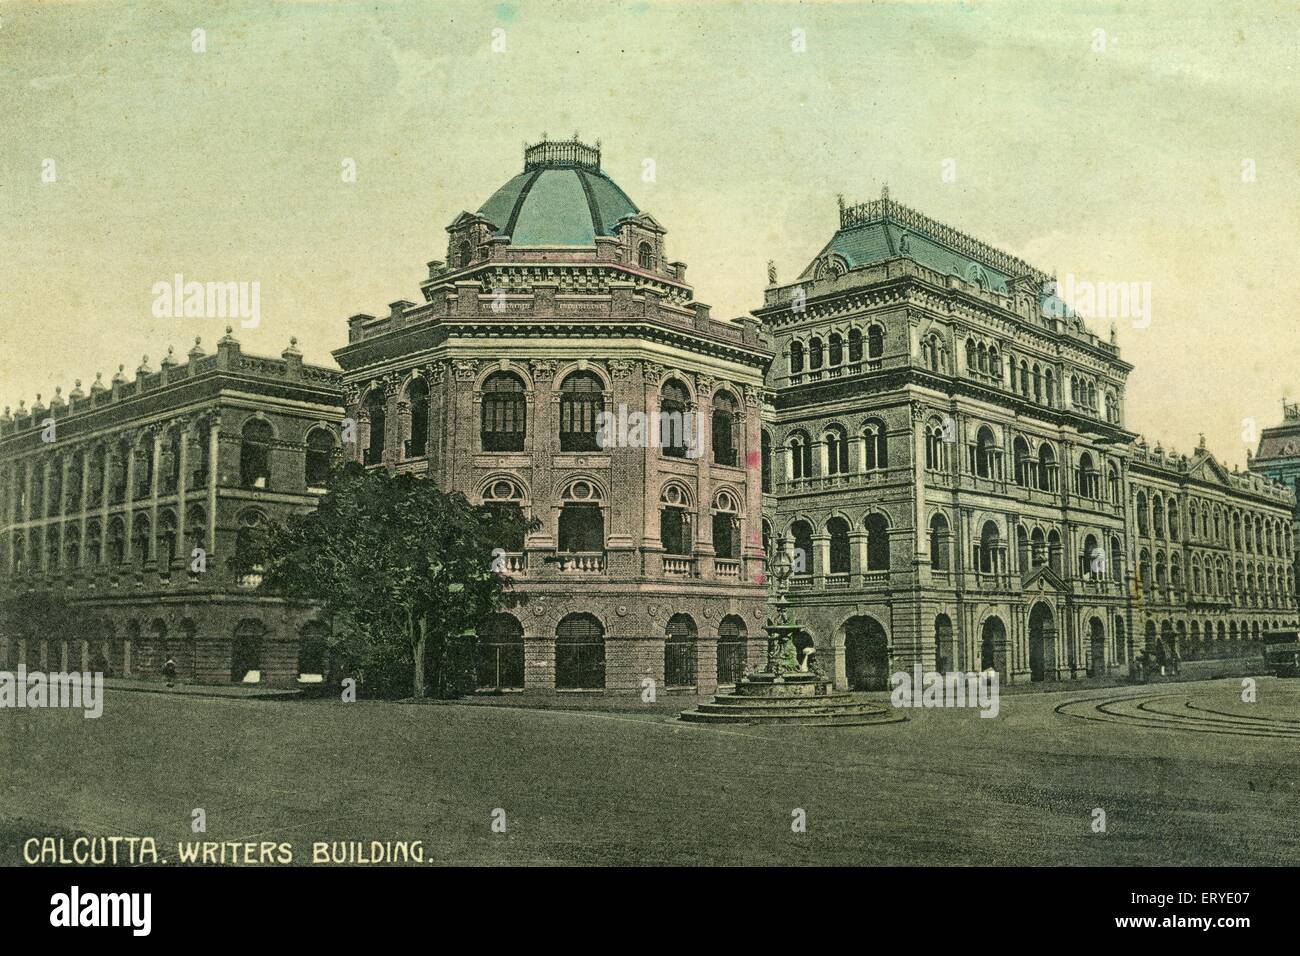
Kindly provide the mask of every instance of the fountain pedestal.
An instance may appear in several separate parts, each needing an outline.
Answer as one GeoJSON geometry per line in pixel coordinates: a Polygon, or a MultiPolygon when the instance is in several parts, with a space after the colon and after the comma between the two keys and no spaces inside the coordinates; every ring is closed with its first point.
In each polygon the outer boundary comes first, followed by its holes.
{"type": "Polygon", "coordinates": [[[782,539],[777,540],[777,555],[773,560],[773,575],[776,582],[775,613],[765,627],[768,637],[767,659],[763,669],[743,675],[730,693],[716,694],[712,701],[680,714],[682,720],[699,723],[774,723],[822,726],[848,726],[893,722],[904,719],[883,703],[861,700],[846,692],[837,691],[807,655],[801,662],[795,650],[794,637],[804,630],[789,613],[786,586],[790,565],[782,539]]]}

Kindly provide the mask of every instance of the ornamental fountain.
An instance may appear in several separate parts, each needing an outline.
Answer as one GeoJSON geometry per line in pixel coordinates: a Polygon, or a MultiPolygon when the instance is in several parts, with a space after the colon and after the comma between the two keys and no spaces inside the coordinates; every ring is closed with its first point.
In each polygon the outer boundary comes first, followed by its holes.
{"type": "Polygon", "coordinates": [[[680,715],[682,720],[701,723],[742,723],[761,724],[778,723],[823,726],[850,726],[892,722],[903,719],[882,701],[867,701],[844,691],[837,691],[816,664],[811,640],[803,653],[796,649],[795,636],[807,633],[789,611],[788,586],[792,563],[783,538],[777,538],[776,552],[770,563],[773,612],[764,628],[768,635],[766,658],[763,669],[742,675],[731,693],[718,693],[712,700],[680,715]]]}

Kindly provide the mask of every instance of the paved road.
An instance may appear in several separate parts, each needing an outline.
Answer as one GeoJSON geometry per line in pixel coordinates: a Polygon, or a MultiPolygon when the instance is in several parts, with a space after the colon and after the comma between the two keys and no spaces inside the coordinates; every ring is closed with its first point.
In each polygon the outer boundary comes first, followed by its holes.
{"type": "Polygon", "coordinates": [[[907,723],[847,729],[689,726],[660,714],[542,711],[494,707],[217,699],[111,692],[100,721],[65,712],[0,711],[0,756],[7,770],[0,796],[0,860],[18,862],[22,838],[47,834],[152,835],[171,859],[177,840],[202,839],[189,828],[193,808],[206,810],[209,841],[293,841],[296,862],[309,862],[311,841],[422,840],[431,860],[461,863],[1214,864],[1298,864],[1296,719],[1300,716],[1300,682],[1261,678],[1258,704],[1242,704],[1239,680],[1006,696],[997,719],[981,719],[976,710],[913,710],[907,723]],[[505,810],[506,833],[490,829],[496,809],[505,810]],[[796,810],[806,815],[807,832],[791,832],[796,810]],[[1105,812],[1106,832],[1092,832],[1096,809],[1105,812]]]}

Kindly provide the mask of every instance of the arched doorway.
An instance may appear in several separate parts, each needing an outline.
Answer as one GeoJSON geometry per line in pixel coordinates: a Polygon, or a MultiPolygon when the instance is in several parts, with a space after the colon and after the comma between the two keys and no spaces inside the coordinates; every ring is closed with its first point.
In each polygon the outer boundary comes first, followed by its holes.
{"type": "Polygon", "coordinates": [[[555,686],[559,689],[600,689],[605,687],[605,657],[604,630],[599,620],[589,613],[575,613],[567,616],[559,623],[556,633],[555,665],[556,669],[555,686]]]}
{"type": "Polygon", "coordinates": [[[889,648],[885,631],[878,621],[868,616],[855,616],[845,622],[845,665],[847,682],[851,690],[883,690],[888,688],[889,668],[889,648]]]}
{"type": "Polygon", "coordinates": [[[981,634],[980,667],[981,671],[995,670],[1002,677],[1006,672],[1006,631],[1004,623],[996,616],[987,618],[982,627],[981,634]]]}
{"type": "Polygon", "coordinates": [[[476,661],[477,685],[479,689],[522,689],[524,685],[525,659],[523,630],[518,620],[509,614],[498,613],[481,622],[476,629],[476,661]]]}
{"type": "Polygon", "coordinates": [[[236,629],[232,646],[231,682],[261,682],[262,645],[265,628],[258,620],[247,620],[240,623],[236,629]]]}
{"type": "Polygon", "coordinates": [[[1088,676],[1093,677],[1105,676],[1106,670],[1104,625],[1098,617],[1092,617],[1089,623],[1090,654],[1089,659],[1088,676]]]}
{"type": "Polygon", "coordinates": [[[696,625],[691,617],[685,614],[675,614],[667,622],[665,637],[664,660],[664,682],[666,687],[687,687],[694,686],[696,682],[696,657],[697,635],[696,625]]]}
{"type": "Polygon", "coordinates": [[[935,619],[935,670],[941,673],[945,673],[958,667],[956,642],[954,641],[952,622],[947,614],[939,613],[935,619]]]}
{"type": "Polygon", "coordinates": [[[1031,681],[1039,682],[1049,679],[1049,675],[1054,675],[1056,664],[1056,628],[1051,608],[1043,602],[1039,602],[1032,608],[1029,620],[1029,658],[1031,681]]]}

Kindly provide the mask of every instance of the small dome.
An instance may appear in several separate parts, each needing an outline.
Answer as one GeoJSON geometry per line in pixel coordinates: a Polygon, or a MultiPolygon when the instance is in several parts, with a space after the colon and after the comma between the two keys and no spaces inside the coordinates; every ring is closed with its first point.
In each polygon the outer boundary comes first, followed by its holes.
{"type": "Polygon", "coordinates": [[[525,171],[514,177],[494,193],[477,211],[496,228],[495,236],[510,237],[512,246],[594,246],[596,236],[612,236],[619,221],[625,217],[638,215],[639,211],[619,186],[601,171],[599,149],[575,141],[544,141],[525,149],[525,171]]]}

